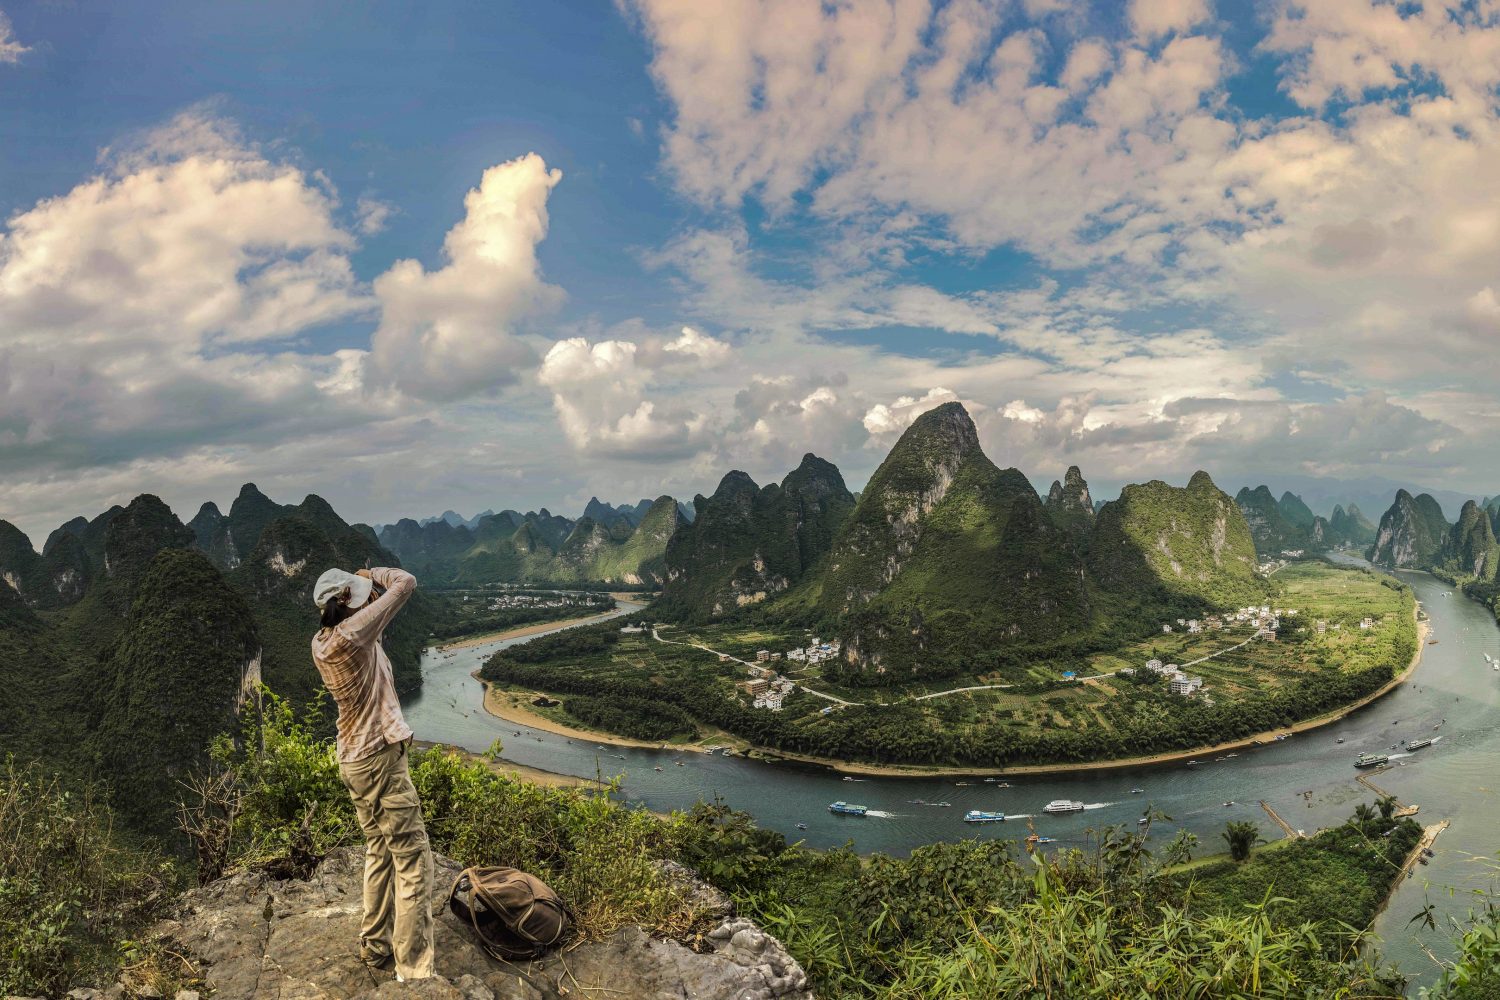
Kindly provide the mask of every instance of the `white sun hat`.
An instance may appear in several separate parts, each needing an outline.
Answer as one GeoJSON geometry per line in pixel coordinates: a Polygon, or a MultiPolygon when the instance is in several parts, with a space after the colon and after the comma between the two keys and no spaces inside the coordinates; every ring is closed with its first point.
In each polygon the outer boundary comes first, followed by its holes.
{"type": "Polygon", "coordinates": [[[324,572],[316,582],[313,592],[313,602],[319,609],[323,608],[330,599],[348,589],[350,596],[346,604],[349,608],[358,608],[364,605],[370,597],[373,585],[370,579],[335,568],[331,568],[324,572]]]}

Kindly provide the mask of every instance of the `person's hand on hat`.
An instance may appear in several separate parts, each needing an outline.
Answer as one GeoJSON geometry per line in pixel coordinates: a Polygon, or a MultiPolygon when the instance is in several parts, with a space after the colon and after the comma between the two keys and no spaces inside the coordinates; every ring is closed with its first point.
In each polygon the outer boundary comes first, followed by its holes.
{"type": "Polygon", "coordinates": [[[355,571],[355,575],[367,579],[371,579],[371,574],[369,568],[363,568],[355,571]]]}

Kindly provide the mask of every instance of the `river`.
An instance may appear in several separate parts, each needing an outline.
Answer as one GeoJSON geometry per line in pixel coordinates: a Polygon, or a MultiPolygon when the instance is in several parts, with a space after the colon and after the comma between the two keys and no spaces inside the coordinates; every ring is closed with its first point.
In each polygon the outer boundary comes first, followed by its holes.
{"type": "MultiPolygon", "coordinates": [[[[1152,839],[1164,842],[1180,827],[1197,834],[1204,854],[1223,849],[1220,834],[1228,820],[1251,820],[1271,839],[1281,834],[1258,804],[1264,798],[1292,827],[1309,831],[1343,821],[1359,802],[1376,796],[1356,782],[1352,759],[1363,750],[1386,752],[1403,739],[1436,738],[1434,746],[1406,755],[1391,753],[1393,768],[1371,779],[1404,801],[1421,804],[1420,822],[1453,821],[1436,845],[1436,858],[1401,886],[1376,926],[1383,954],[1421,982],[1431,982],[1435,968],[1421,948],[1449,953],[1442,936],[1407,923],[1430,900],[1442,916],[1463,917],[1472,903],[1465,894],[1487,884],[1481,860],[1494,858],[1500,835],[1500,677],[1482,655],[1500,656],[1500,630],[1488,611],[1429,575],[1402,573],[1429,615],[1434,645],[1425,646],[1420,667],[1406,684],[1341,722],[1217,762],[1207,755],[1199,765],[1173,764],[1103,775],[1012,778],[1008,789],[979,781],[960,787],[954,779],[880,778],[846,781],[826,769],[790,763],[607,746],[505,723],[483,711],[481,686],[468,675],[496,650],[527,639],[506,640],[444,654],[429,651],[423,662],[423,690],[403,705],[417,738],[482,751],[501,738],[506,760],[580,777],[623,775],[625,799],[665,812],[716,796],[756,817],[758,823],[818,848],[852,843],[859,851],[903,854],[924,843],[968,837],[1017,838],[1025,835],[1025,820],[975,827],[960,820],[968,809],[1000,810],[1016,818],[1030,813],[1037,832],[1064,845],[1083,844],[1087,829],[1110,824],[1133,825],[1147,803],[1171,815],[1173,823],[1155,825],[1152,839]],[[1047,816],[1040,811],[1049,800],[1079,799],[1089,806],[1082,814],[1047,816]],[[825,806],[838,798],[870,807],[866,817],[833,816],[825,806]],[[948,808],[912,803],[917,799],[952,803],[948,808]]],[[[619,615],[641,607],[621,601],[619,615]]]]}

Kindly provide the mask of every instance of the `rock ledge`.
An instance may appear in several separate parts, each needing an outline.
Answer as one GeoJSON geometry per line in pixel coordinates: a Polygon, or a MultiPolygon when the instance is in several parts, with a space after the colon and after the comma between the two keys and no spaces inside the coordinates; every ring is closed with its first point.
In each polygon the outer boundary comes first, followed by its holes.
{"type": "MultiPolygon", "coordinates": [[[[357,935],[361,903],[362,850],[344,847],[325,858],[308,881],[277,881],[261,873],[240,873],[183,895],[176,917],[158,927],[159,935],[198,957],[216,1000],[559,1000],[563,997],[593,996],[631,1000],[813,1000],[804,972],[778,941],[745,919],[726,919],[704,937],[707,950],[698,953],[675,941],[654,939],[640,928],[625,928],[601,941],[589,942],[531,963],[510,965],[490,959],[451,914],[444,912],[436,922],[437,978],[397,984],[392,973],[370,970],[358,960],[357,935]]],[[[435,886],[445,890],[461,869],[454,861],[438,855],[435,886]]]]}

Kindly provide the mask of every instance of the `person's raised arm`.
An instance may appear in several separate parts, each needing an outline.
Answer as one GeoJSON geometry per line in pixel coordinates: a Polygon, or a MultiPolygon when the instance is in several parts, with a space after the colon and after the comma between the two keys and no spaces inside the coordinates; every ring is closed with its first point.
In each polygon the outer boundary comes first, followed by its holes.
{"type": "Polygon", "coordinates": [[[376,599],[367,603],[337,627],[342,634],[352,642],[361,645],[368,645],[376,642],[390,621],[410,597],[416,586],[415,576],[401,569],[376,566],[369,571],[371,580],[384,589],[384,593],[376,599]]]}

